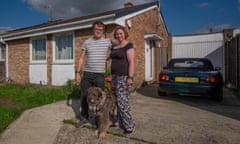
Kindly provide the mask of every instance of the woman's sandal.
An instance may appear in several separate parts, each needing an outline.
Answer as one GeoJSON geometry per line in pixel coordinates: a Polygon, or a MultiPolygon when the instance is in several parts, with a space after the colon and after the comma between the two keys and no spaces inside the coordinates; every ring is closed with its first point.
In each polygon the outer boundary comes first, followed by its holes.
{"type": "Polygon", "coordinates": [[[135,128],[131,128],[133,129],[124,130],[124,134],[132,134],[130,133],[134,132],[135,128]]]}

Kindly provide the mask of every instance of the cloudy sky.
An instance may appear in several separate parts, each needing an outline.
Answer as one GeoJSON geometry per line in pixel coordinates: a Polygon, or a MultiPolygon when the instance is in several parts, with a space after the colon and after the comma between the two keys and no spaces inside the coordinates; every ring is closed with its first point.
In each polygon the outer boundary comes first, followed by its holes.
{"type": "MultiPolygon", "coordinates": [[[[51,16],[54,20],[60,19],[64,19],[106,11],[115,9],[122,8],[124,3],[131,2],[135,5],[146,3],[154,1],[155,0],[3,0],[1,1],[0,18],[1,16],[0,25],[0,32],[6,30],[26,27],[35,25],[47,22],[51,16]]],[[[169,33],[176,34],[185,34],[202,32],[206,32],[209,28],[213,28],[215,31],[220,30],[224,28],[240,28],[240,0],[171,0],[160,0],[160,8],[162,12],[169,33]]]]}
{"type": "Polygon", "coordinates": [[[55,19],[63,18],[76,17],[80,15],[86,15],[94,13],[103,12],[109,10],[120,8],[122,8],[124,3],[128,2],[130,1],[136,5],[139,4],[146,3],[154,1],[155,0],[23,0],[26,2],[31,5],[37,10],[45,13],[48,14],[52,13],[55,19]]]}

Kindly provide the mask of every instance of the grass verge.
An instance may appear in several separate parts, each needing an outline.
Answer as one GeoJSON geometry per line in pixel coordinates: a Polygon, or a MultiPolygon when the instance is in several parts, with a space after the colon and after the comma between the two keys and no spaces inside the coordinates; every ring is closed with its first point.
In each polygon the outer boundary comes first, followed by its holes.
{"type": "Polygon", "coordinates": [[[5,85],[0,85],[0,133],[1,133],[6,129],[8,125],[18,118],[25,110],[44,105],[52,103],[69,98],[76,94],[77,89],[72,86],[74,85],[69,85],[62,87],[51,87],[35,85],[27,85],[7,84],[3,84],[5,85]],[[75,90],[74,92],[72,91],[75,90]]]}

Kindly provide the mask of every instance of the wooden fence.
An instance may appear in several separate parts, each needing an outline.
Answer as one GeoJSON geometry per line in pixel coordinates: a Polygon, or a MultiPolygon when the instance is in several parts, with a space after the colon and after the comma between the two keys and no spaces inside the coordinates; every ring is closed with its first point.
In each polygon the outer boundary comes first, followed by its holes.
{"type": "Polygon", "coordinates": [[[240,34],[238,34],[238,35],[225,43],[225,55],[226,53],[225,62],[225,79],[226,83],[229,83],[235,87],[239,89],[240,87],[240,34]]]}

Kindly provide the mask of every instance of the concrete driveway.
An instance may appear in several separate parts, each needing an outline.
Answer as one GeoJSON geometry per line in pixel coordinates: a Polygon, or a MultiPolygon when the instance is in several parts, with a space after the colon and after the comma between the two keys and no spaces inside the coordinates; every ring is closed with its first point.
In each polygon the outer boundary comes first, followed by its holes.
{"type": "Polygon", "coordinates": [[[132,95],[131,100],[131,105],[134,119],[137,125],[136,131],[129,135],[123,135],[121,130],[117,128],[110,128],[108,133],[106,139],[101,142],[97,140],[95,131],[86,127],[84,128],[76,128],[72,125],[63,124],[63,119],[72,119],[75,117],[76,109],[78,106],[77,101],[72,101],[69,107],[67,106],[65,101],[43,106],[24,112],[22,116],[12,124],[9,127],[0,137],[0,144],[14,144],[18,143],[25,144],[30,144],[34,143],[41,144],[91,144],[95,143],[116,144],[183,144],[238,144],[240,140],[240,102],[229,90],[224,90],[224,98],[222,103],[212,101],[206,98],[185,96],[174,96],[174,95],[162,97],[157,95],[156,83],[142,88],[132,95]]]}

